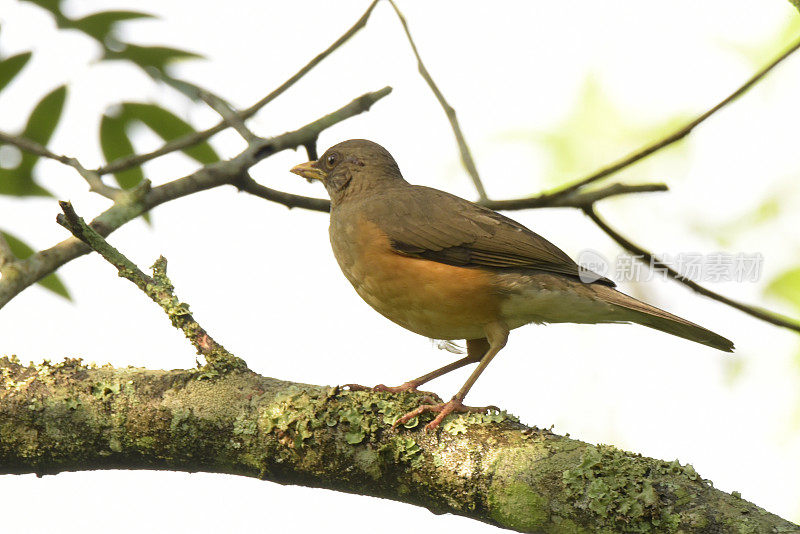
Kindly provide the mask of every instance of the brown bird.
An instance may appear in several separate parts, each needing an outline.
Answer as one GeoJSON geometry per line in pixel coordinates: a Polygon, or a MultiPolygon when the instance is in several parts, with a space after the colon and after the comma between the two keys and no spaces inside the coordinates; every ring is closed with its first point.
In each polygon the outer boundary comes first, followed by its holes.
{"type": "Polygon", "coordinates": [[[290,172],[322,182],[331,197],[330,236],[333,252],[345,276],[364,300],[385,317],[411,331],[436,340],[466,340],[468,356],[396,387],[376,386],[375,390],[394,391],[416,390],[420,385],[470,363],[480,363],[462,387],[449,402],[423,405],[398,420],[397,425],[427,411],[439,412],[427,428],[434,429],[448,413],[487,410],[463,405],[466,394],[497,353],[505,346],[510,330],[531,323],[636,323],[728,352],[733,350],[733,342],[700,326],[617,291],[613,281],[580,268],[566,253],[524,226],[496,212],[440,190],[407,183],[390,153],[375,142],[357,139],[343,142],[328,149],[319,159],[295,166],[290,172]]]}

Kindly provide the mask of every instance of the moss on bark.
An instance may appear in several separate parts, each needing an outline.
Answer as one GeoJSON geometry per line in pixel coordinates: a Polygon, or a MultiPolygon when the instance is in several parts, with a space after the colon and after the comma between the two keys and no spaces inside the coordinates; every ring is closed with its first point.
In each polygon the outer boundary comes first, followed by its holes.
{"type": "Polygon", "coordinates": [[[423,432],[424,417],[397,429],[390,428],[399,416],[420,403],[419,395],[340,391],[336,388],[291,383],[260,376],[247,370],[221,373],[193,370],[154,371],[145,369],[86,366],[79,360],[24,366],[11,357],[0,359],[0,473],[54,474],[63,471],[110,468],[161,469],[226,473],[389,498],[425,507],[437,513],[454,513],[523,532],[565,533],[598,532],[732,532],[800,532],[800,528],[737,497],[715,489],[689,466],[647,458],[606,446],[596,446],[523,425],[507,414],[449,416],[438,432],[423,432]]]}

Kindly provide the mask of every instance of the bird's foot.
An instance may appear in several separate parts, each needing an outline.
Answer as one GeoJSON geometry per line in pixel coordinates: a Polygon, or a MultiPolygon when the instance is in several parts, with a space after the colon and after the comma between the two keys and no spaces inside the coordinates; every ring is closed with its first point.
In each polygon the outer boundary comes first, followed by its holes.
{"type": "Polygon", "coordinates": [[[486,413],[491,410],[500,411],[498,407],[492,405],[481,407],[473,407],[464,405],[461,400],[454,398],[445,403],[433,404],[424,404],[413,410],[405,414],[394,423],[392,428],[395,428],[426,412],[438,412],[438,415],[429,423],[425,427],[426,431],[433,430],[437,428],[446,416],[452,413],[486,413]]]}

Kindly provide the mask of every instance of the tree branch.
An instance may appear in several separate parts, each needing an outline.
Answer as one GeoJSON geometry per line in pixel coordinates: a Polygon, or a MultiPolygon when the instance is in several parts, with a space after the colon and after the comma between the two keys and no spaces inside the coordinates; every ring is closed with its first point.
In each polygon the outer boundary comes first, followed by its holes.
{"type": "Polygon", "coordinates": [[[650,252],[627,239],[612,228],[597,214],[593,206],[589,205],[583,208],[584,213],[600,228],[624,249],[635,255],[637,259],[648,265],[652,265],[664,270],[669,277],[690,288],[700,294],[744,312],[752,316],[775,325],[789,329],[800,333],[800,323],[787,320],[767,310],[744,304],[721,295],[683,276],[650,252]]]}
{"type": "Polygon", "coordinates": [[[619,183],[614,183],[603,187],[592,190],[577,190],[565,195],[560,192],[548,193],[520,199],[500,200],[488,200],[478,203],[491,209],[511,211],[534,208],[555,207],[568,207],[581,208],[592,205],[596,202],[609,197],[633,193],[652,192],[663,192],[668,190],[667,185],[662,183],[652,184],[641,184],[631,185],[619,183]]]}
{"type": "Polygon", "coordinates": [[[55,154],[44,146],[31,140],[1,132],[0,133],[0,143],[10,144],[20,149],[33,154],[51,159],[72,167],[78,171],[78,172],[90,186],[90,190],[99,194],[109,199],[114,200],[121,190],[103,183],[101,177],[96,172],[88,170],[82,166],[76,158],[55,154]]]}
{"type": "Polygon", "coordinates": [[[556,194],[568,195],[578,189],[630,166],[640,160],[684,138],[696,127],[715,113],[747,91],[780,63],[788,57],[800,47],[800,39],[756,73],[740,87],[723,100],[682,127],[677,130],[624,158],[615,162],[576,182],[561,189],[556,194]]]}
{"type": "Polygon", "coordinates": [[[182,331],[199,353],[205,358],[209,368],[218,372],[224,372],[234,369],[247,369],[245,362],[229,352],[212,338],[197,322],[190,313],[188,304],[180,301],[174,293],[174,287],[166,275],[167,261],[162,255],[153,265],[153,277],[146,275],[131,261],[111,245],[82,219],[77,214],[70,203],[61,201],[60,205],[64,214],[58,216],[57,221],[79,239],[88,245],[116,268],[120,276],[132,282],[165,311],[174,326],[182,331]]]}
{"type": "Polygon", "coordinates": [[[400,21],[418,64],[418,71],[430,88],[439,103],[444,110],[456,138],[460,153],[462,162],[469,174],[478,193],[479,201],[487,201],[488,198],[468,146],[461,130],[455,111],[446,100],[436,84],[422,61],[415,43],[412,38],[405,18],[393,0],[388,0],[392,6],[400,21]]]}
{"type": "Polygon", "coordinates": [[[428,508],[435,513],[452,513],[522,532],[552,533],[631,532],[737,533],[742,532],[797,532],[797,526],[733,495],[715,489],[688,465],[651,459],[606,446],[596,446],[519,424],[507,414],[449,416],[438,433],[422,431],[425,420],[409,422],[410,428],[390,428],[399,415],[422,401],[417,394],[353,392],[268,379],[246,370],[215,375],[196,370],[151,371],[143,369],[86,366],[79,360],[24,366],[14,359],[0,358],[0,473],[54,474],[65,471],[96,469],[152,469],[226,473],[392,499],[428,508]]]}
{"type": "Polygon", "coordinates": [[[17,260],[17,259],[11,248],[2,232],[0,230],[0,268],[6,264],[11,263],[17,260]]]}
{"type": "MultiPolygon", "coordinates": [[[[387,87],[375,92],[364,94],[338,110],[304,126],[300,129],[254,143],[234,158],[208,165],[187,176],[172,181],[157,187],[150,188],[149,182],[145,181],[132,190],[121,191],[113,205],[94,219],[90,224],[100,235],[105,236],[136,217],[162,204],[190,194],[224,185],[237,185],[247,170],[258,162],[280,151],[301,146],[318,137],[320,132],[348,118],[366,111],[376,102],[390,93],[392,88],[387,87]]],[[[24,259],[2,266],[0,282],[0,308],[20,292],[64,264],[87,253],[90,249],[78,239],[73,237],[24,259]]]]}
{"type": "MultiPolygon", "coordinates": [[[[262,108],[279,96],[305,75],[313,68],[346,42],[356,33],[365,26],[378,0],[374,0],[355,24],[326,49],[316,56],[296,73],[277,88],[254,104],[238,113],[239,120],[243,121],[254,115],[262,108]]],[[[228,122],[223,120],[214,127],[178,138],[168,142],[158,149],[150,153],[130,156],[113,161],[95,171],[100,175],[116,172],[141,165],[146,162],[159,157],[199,143],[222,131],[228,127],[228,122]]]]}

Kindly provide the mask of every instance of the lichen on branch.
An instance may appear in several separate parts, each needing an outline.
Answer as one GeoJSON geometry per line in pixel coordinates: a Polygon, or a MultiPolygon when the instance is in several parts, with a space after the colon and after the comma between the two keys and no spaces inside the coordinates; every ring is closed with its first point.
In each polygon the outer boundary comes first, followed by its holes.
{"type": "Polygon", "coordinates": [[[423,400],[416,392],[398,394],[342,391],[338,388],[284,382],[245,370],[217,373],[200,369],[163,371],[86,365],[79,360],[25,366],[13,358],[0,358],[0,473],[54,474],[62,471],[113,468],[174,470],[225,473],[388,498],[428,508],[437,513],[453,513],[522,532],[567,533],[676,532],[799,532],[798,527],[737,497],[715,489],[689,466],[648,458],[606,446],[595,446],[521,424],[504,412],[487,415],[451,415],[437,432],[422,431],[429,415],[392,430],[393,421],[423,400]]]}

